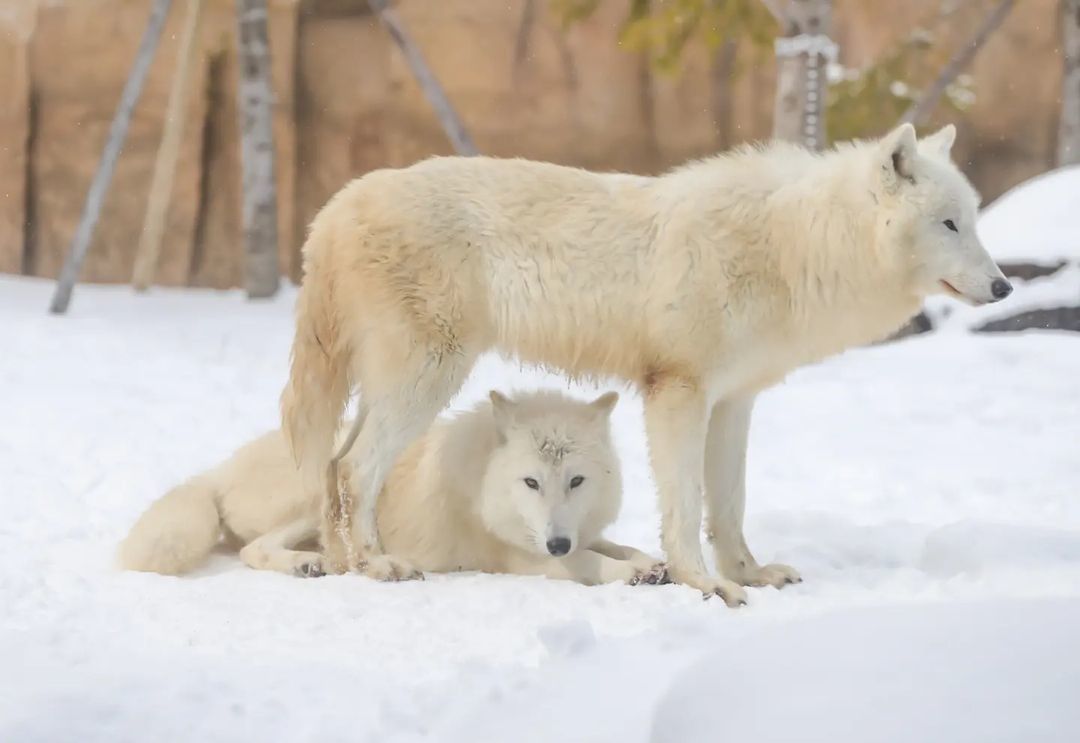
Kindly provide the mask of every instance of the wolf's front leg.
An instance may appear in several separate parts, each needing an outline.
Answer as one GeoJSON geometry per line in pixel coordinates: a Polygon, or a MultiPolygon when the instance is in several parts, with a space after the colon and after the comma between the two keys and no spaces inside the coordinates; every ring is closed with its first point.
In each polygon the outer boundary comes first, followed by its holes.
{"type": "Polygon", "coordinates": [[[240,557],[245,564],[254,569],[275,571],[301,577],[317,577],[324,574],[323,557],[318,553],[293,550],[296,545],[314,538],[319,532],[319,518],[315,516],[305,516],[269,532],[253,540],[240,550],[240,557]]]}
{"type": "Polygon", "coordinates": [[[368,328],[364,337],[366,360],[358,381],[365,397],[363,404],[364,417],[353,446],[341,461],[342,477],[350,497],[352,511],[348,540],[355,555],[350,555],[350,565],[369,577],[381,580],[404,580],[422,577],[420,571],[401,557],[384,554],[377,523],[377,502],[392,469],[399,457],[428,430],[438,415],[457,392],[472,366],[475,355],[466,352],[457,340],[444,342],[414,332],[407,325],[387,321],[384,326],[368,328]]]}
{"type": "Polygon", "coordinates": [[[569,580],[585,585],[595,585],[618,582],[634,584],[645,582],[643,572],[631,562],[612,558],[589,549],[581,549],[563,557],[553,558],[522,556],[512,558],[508,567],[511,573],[526,575],[540,575],[559,580],[569,580]]]}
{"type": "Polygon", "coordinates": [[[760,586],[771,585],[779,588],[790,583],[802,582],[798,572],[786,565],[778,564],[759,565],[747,547],[743,533],[743,523],[745,500],[745,467],[751,414],[754,400],[753,396],[723,400],[715,406],[710,419],[706,447],[706,499],[708,518],[708,532],[715,554],[717,568],[726,576],[744,585],[760,586]]]}
{"type": "Polygon", "coordinates": [[[649,583],[669,583],[670,579],[665,563],[633,547],[617,544],[604,539],[598,539],[589,546],[590,550],[615,560],[628,562],[639,571],[638,582],[649,583]]]}
{"type": "Polygon", "coordinates": [[[666,378],[653,384],[646,393],[645,414],[647,434],[654,476],[659,492],[662,520],[662,541],[671,577],[675,582],[697,588],[707,595],[720,595],[730,607],[745,604],[747,595],[739,584],[723,576],[713,577],[708,574],[702,556],[700,543],[705,441],[707,429],[707,404],[701,386],[693,380],[666,378]]]}

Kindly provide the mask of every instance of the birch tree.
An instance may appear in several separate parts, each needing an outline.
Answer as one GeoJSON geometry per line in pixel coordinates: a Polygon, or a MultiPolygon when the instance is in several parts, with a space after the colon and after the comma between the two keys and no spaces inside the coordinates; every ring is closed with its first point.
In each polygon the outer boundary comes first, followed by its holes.
{"type": "Polygon", "coordinates": [[[276,187],[272,119],[273,94],[271,84],[270,53],[268,37],[268,16],[266,0],[236,0],[238,21],[239,93],[243,200],[244,285],[249,298],[265,298],[275,295],[279,286],[279,272],[276,187]]]}
{"type": "Polygon", "coordinates": [[[777,66],[777,84],[772,137],[800,143],[811,149],[820,149],[826,144],[825,107],[828,63],[836,61],[837,48],[829,35],[831,22],[832,0],[789,0],[786,4],[772,1],[765,3],[780,23],[784,33],[775,43],[777,66]]]}
{"type": "Polygon", "coordinates": [[[376,13],[382,24],[402,53],[413,74],[457,154],[471,156],[478,154],[476,146],[441,85],[424,58],[418,46],[407,32],[404,24],[390,6],[388,0],[368,0],[369,7],[376,13]]]}
{"type": "Polygon", "coordinates": [[[903,115],[899,123],[911,123],[917,125],[924,123],[948,87],[967,66],[971,63],[988,40],[1004,21],[1014,6],[1015,0],[1001,0],[987,15],[977,28],[971,39],[958,49],[931,84],[903,115]]]}

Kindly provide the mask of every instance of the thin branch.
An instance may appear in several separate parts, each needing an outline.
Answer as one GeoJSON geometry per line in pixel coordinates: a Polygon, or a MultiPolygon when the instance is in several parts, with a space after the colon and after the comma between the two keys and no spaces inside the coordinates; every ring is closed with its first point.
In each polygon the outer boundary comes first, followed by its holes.
{"type": "Polygon", "coordinates": [[[901,118],[899,123],[920,124],[928,117],[947,88],[958,76],[962,70],[968,66],[996,29],[1000,26],[1014,6],[1016,0],[1002,0],[986,17],[971,39],[957,51],[941,71],[936,79],[908,109],[901,118]]]}
{"type": "Polygon", "coordinates": [[[150,16],[108,133],[102,156],[89,187],[79,222],[73,237],[68,257],[60,273],[49,310],[54,314],[65,314],[70,302],[74,286],[91,244],[93,236],[117,161],[123,147],[133,110],[139,99],[159,42],[172,0],[155,0],[150,16]]]}
{"type": "Polygon", "coordinates": [[[477,155],[478,151],[471,137],[446,95],[441,85],[424,59],[419,49],[407,32],[403,24],[391,8],[388,0],[368,0],[368,4],[377,15],[384,26],[403,54],[413,74],[435,112],[447,136],[450,140],[456,152],[461,155],[477,155]]]}
{"type": "Polygon", "coordinates": [[[525,62],[529,52],[529,46],[536,15],[535,0],[524,0],[521,19],[516,33],[513,56],[513,71],[516,76],[525,62]]]}
{"type": "Polygon", "coordinates": [[[244,248],[244,284],[248,298],[267,298],[277,293],[280,284],[278,224],[278,205],[273,125],[273,108],[274,96],[271,77],[271,51],[269,43],[268,0],[236,0],[237,28],[237,52],[240,71],[237,91],[240,126],[242,205],[242,229],[244,248]]]}
{"type": "Polygon", "coordinates": [[[762,3],[778,23],[782,29],[787,29],[790,22],[786,14],[780,6],[779,0],[761,0],[762,3]]]}
{"type": "Polygon", "coordinates": [[[733,112],[732,91],[732,81],[737,52],[737,40],[728,36],[717,51],[712,54],[710,62],[709,72],[711,111],[715,124],[718,149],[726,149],[731,146],[731,133],[733,112]]]}

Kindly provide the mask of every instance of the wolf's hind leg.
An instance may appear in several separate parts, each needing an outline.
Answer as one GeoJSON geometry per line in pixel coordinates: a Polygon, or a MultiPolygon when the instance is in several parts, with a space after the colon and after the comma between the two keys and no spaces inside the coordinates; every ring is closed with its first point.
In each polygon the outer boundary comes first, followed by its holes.
{"type": "Polygon", "coordinates": [[[314,515],[298,519],[257,538],[241,549],[240,558],[245,564],[254,569],[275,571],[301,577],[316,577],[325,574],[321,555],[315,552],[299,551],[291,549],[300,543],[313,539],[318,535],[320,522],[319,517],[314,515]]]}
{"type": "Polygon", "coordinates": [[[759,565],[747,547],[743,533],[743,524],[745,501],[745,467],[751,414],[754,400],[752,396],[722,401],[715,406],[710,419],[706,447],[706,498],[709,537],[714,549],[717,568],[726,576],[746,586],[760,586],[771,585],[778,588],[802,580],[797,571],[789,566],[780,564],[759,565]]]}
{"type": "Polygon", "coordinates": [[[356,553],[353,567],[374,578],[388,580],[416,577],[418,573],[401,560],[380,560],[383,552],[376,521],[377,499],[394,464],[403,451],[426,431],[462,385],[475,359],[475,354],[467,353],[459,346],[408,337],[399,329],[386,328],[366,336],[363,362],[358,371],[361,392],[367,413],[355,445],[342,461],[342,485],[352,500],[351,540],[356,553]]]}

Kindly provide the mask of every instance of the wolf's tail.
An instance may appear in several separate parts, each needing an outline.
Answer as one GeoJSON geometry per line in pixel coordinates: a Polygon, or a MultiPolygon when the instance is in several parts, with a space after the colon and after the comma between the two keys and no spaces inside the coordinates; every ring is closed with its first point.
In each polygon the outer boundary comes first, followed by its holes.
{"type": "Polygon", "coordinates": [[[336,492],[336,468],[331,464],[335,436],[350,395],[350,345],[341,332],[341,319],[335,304],[333,274],[321,264],[325,257],[315,252],[324,248],[321,230],[316,222],[305,246],[305,277],[297,301],[295,334],[292,348],[290,376],[281,396],[282,429],[301,474],[305,492],[324,497],[324,547],[327,539],[326,527],[341,525],[342,506],[330,491],[336,492]]]}
{"type": "Polygon", "coordinates": [[[204,475],[200,475],[175,488],[156,501],[141,515],[119,548],[119,562],[124,569],[178,575],[194,569],[202,562],[217,543],[221,535],[220,516],[216,503],[213,483],[204,475]]]}

